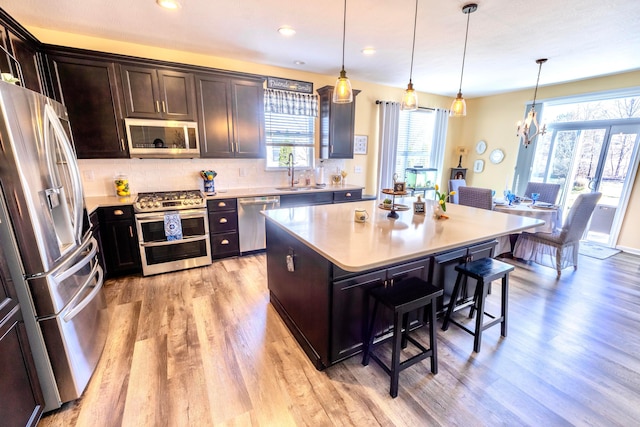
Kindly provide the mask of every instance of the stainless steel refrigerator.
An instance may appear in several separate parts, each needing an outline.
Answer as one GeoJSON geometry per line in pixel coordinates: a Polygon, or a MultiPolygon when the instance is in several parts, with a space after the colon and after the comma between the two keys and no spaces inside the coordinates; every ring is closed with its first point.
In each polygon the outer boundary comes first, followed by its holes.
{"type": "Polygon", "coordinates": [[[9,83],[0,82],[0,220],[0,237],[3,248],[17,252],[20,262],[12,268],[19,299],[45,400],[45,411],[57,408],[63,403],[77,398],[82,394],[94,371],[105,344],[109,321],[103,290],[103,271],[98,262],[98,244],[92,236],[85,206],[81,179],[72,143],[71,133],[65,106],[37,93],[9,83]]]}

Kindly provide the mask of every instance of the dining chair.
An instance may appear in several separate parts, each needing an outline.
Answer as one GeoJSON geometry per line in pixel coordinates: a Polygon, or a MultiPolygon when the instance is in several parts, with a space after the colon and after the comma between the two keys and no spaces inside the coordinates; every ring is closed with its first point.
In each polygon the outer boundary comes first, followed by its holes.
{"type": "Polygon", "coordinates": [[[459,204],[483,209],[492,210],[493,208],[493,198],[491,189],[465,186],[462,186],[458,188],[457,192],[459,204]]]}
{"type": "Polygon", "coordinates": [[[561,275],[561,271],[571,265],[577,271],[579,244],[591,216],[601,195],[599,192],[591,193],[580,194],[570,209],[566,220],[561,228],[551,233],[534,232],[534,233],[522,232],[516,242],[513,252],[513,257],[556,269],[558,279],[561,275]]]}
{"type": "Polygon", "coordinates": [[[554,204],[556,203],[559,191],[560,191],[560,184],[546,183],[534,182],[528,181],[525,191],[525,196],[530,198],[532,193],[539,193],[538,202],[544,202],[554,204]]]}
{"type": "MultiPolygon", "coordinates": [[[[493,210],[493,193],[491,189],[463,186],[458,188],[459,204],[489,210],[493,210]]],[[[494,251],[494,257],[504,253],[511,252],[511,244],[509,235],[506,235],[495,238],[498,242],[494,251]]]]}
{"type": "Polygon", "coordinates": [[[455,204],[459,204],[458,189],[462,186],[466,186],[466,180],[464,179],[452,179],[450,180],[449,181],[449,191],[454,191],[457,193],[452,196],[450,196],[450,202],[455,204]]]}

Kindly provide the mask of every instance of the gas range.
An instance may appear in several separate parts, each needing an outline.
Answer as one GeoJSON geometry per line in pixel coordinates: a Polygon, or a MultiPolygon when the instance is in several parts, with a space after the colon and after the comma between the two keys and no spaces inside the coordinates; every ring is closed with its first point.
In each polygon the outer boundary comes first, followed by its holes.
{"type": "Polygon", "coordinates": [[[206,208],[206,200],[200,190],[186,190],[184,191],[156,192],[144,193],[139,193],[134,204],[134,210],[137,212],[152,212],[191,209],[202,208],[206,208]]]}

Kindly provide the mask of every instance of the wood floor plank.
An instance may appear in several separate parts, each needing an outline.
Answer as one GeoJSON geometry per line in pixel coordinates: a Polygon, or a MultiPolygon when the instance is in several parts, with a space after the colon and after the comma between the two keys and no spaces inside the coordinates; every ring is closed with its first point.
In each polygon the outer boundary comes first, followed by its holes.
{"type": "MultiPolygon", "coordinates": [[[[308,426],[464,426],[537,426],[542,425],[635,426],[640,418],[640,257],[621,253],[603,261],[580,256],[578,271],[565,270],[558,281],[554,269],[507,260],[517,266],[510,279],[509,337],[501,338],[499,326],[484,331],[481,353],[473,353],[473,337],[456,327],[438,331],[439,374],[432,375],[428,360],[401,372],[399,395],[395,400],[389,396],[389,377],[375,363],[362,367],[360,354],[322,372],[315,369],[269,302],[266,273],[266,257],[260,254],[214,262],[211,266],[150,277],[134,275],[104,283],[111,319],[108,342],[96,372],[82,398],[44,416],[40,426],[308,426]]],[[[497,311],[501,290],[495,285],[487,309],[497,311]]],[[[425,330],[417,330],[416,337],[425,343],[429,339],[425,330]]]]}

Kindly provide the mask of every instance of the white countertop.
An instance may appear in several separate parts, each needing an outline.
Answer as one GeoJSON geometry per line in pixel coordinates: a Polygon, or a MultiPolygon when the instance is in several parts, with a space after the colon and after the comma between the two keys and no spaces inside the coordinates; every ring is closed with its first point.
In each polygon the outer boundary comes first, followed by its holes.
{"type": "Polygon", "coordinates": [[[426,215],[413,215],[413,209],[398,212],[399,218],[395,220],[387,218],[389,211],[378,208],[378,200],[328,205],[276,209],[261,212],[266,218],[345,271],[357,272],[385,266],[485,241],[507,234],[515,233],[544,224],[541,220],[452,204],[447,204],[448,219],[434,220],[432,213],[433,201],[427,200],[426,215]],[[365,223],[354,223],[354,209],[366,209],[370,216],[365,223]]]}
{"type": "MultiPolygon", "coordinates": [[[[214,195],[205,194],[206,199],[240,198],[245,197],[257,197],[273,195],[298,194],[317,192],[329,192],[347,190],[356,190],[363,189],[363,186],[345,185],[327,185],[323,188],[303,188],[297,187],[297,191],[285,190],[279,190],[275,187],[242,188],[219,191],[214,195]]],[[[86,210],[90,213],[101,207],[125,205],[132,205],[135,201],[137,195],[132,195],[127,197],[109,196],[93,196],[85,197],[86,210]]]]}

